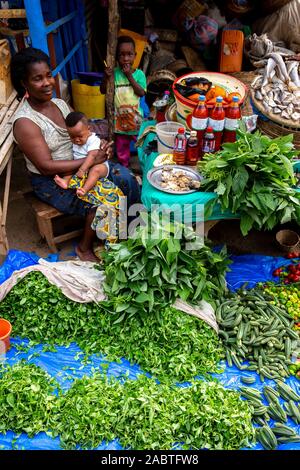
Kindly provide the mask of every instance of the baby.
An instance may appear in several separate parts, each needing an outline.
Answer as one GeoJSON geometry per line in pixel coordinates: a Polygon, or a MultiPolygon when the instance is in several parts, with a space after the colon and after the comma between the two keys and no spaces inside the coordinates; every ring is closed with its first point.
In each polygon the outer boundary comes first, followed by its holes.
{"type": "MultiPolygon", "coordinates": [[[[73,144],[73,156],[74,160],[86,158],[76,173],[75,178],[77,177],[81,180],[85,178],[84,184],[76,189],[76,193],[78,197],[83,197],[95,186],[100,178],[107,178],[109,171],[109,167],[107,162],[99,164],[95,164],[95,158],[97,155],[100,148],[100,138],[94,133],[90,129],[87,117],[82,112],[72,112],[67,115],[65,121],[69,135],[73,144]]],[[[62,177],[56,175],[54,179],[58,186],[64,189],[67,189],[71,187],[70,182],[74,179],[74,175],[66,175],[62,177]]],[[[111,146],[113,142],[111,142],[107,146],[111,146]]]]}

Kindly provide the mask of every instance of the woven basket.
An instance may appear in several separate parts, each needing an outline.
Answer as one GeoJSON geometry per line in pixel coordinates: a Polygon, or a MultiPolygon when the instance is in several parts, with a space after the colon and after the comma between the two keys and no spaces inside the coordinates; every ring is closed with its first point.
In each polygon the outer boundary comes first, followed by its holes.
{"type": "Polygon", "coordinates": [[[227,7],[231,12],[239,14],[244,14],[249,12],[253,10],[254,8],[254,6],[250,5],[250,4],[246,6],[240,6],[235,3],[234,0],[228,0],[227,5],[227,7]]]}
{"type": "Polygon", "coordinates": [[[281,247],[282,251],[287,252],[285,253],[296,251],[299,247],[299,236],[296,232],[289,230],[284,229],[276,233],[276,240],[280,247],[281,247]]]}
{"type": "Polygon", "coordinates": [[[258,118],[257,122],[257,126],[260,131],[264,134],[265,134],[271,138],[275,138],[290,134],[293,133],[294,137],[293,141],[295,148],[300,149],[300,131],[290,127],[281,125],[269,120],[270,121],[265,121],[260,118],[258,118]]]}

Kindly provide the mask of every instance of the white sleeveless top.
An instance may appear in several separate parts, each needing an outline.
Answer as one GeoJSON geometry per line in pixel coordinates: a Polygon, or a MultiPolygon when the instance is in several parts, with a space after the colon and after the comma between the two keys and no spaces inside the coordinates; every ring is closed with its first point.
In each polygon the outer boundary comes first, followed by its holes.
{"type": "MultiPolygon", "coordinates": [[[[46,116],[34,110],[29,104],[26,99],[18,112],[13,116],[13,125],[19,118],[27,118],[34,122],[41,130],[41,132],[49,148],[53,160],[73,160],[72,144],[67,130],[58,126],[46,116]]],[[[71,112],[66,102],[57,98],[53,98],[51,101],[59,108],[62,113],[64,118],[71,112]]],[[[38,170],[26,156],[24,155],[26,163],[27,169],[33,173],[40,174],[38,170]]]]}

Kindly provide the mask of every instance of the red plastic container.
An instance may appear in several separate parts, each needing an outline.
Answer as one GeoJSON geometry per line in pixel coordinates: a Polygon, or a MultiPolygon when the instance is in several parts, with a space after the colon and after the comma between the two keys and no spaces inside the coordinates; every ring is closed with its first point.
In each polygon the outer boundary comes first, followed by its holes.
{"type": "Polygon", "coordinates": [[[10,336],[12,329],[12,327],[9,321],[2,318],[0,318],[0,352],[5,352],[9,350],[10,346],[10,336]],[[3,351],[2,344],[4,344],[4,351],[3,351]]]}

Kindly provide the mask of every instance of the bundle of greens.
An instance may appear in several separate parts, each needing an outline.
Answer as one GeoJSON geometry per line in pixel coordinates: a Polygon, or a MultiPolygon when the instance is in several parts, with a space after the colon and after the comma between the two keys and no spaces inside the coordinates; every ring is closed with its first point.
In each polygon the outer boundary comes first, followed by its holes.
{"type": "Polygon", "coordinates": [[[244,236],[253,228],[271,230],[276,224],[283,224],[292,220],[300,221],[300,194],[295,187],[296,182],[293,169],[292,160],[299,153],[293,149],[293,135],[282,136],[273,140],[257,131],[255,134],[247,133],[243,125],[238,132],[238,140],[234,143],[225,143],[220,151],[215,154],[206,154],[202,161],[198,163],[198,168],[205,178],[202,185],[203,190],[217,192],[218,198],[213,201],[212,205],[219,201],[223,211],[229,210],[233,213],[239,215],[241,220],[240,226],[244,236]]]}
{"type": "Polygon", "coordinates": [[[226,256],[225,249],[218,253],[213,252],[208,246],[203,246],[202,240],[196,237],[192,229],[176,222],[170,223],[152,214],[150,222],[146,219],[146,225],[137,229],[134,237],[113,246],[104,256],[104,263],[106,279],[104,289],[112,304],[112,311],[124,312],[124,315],[156,311],[161,308],[172,304],[178,297],[191,303],[196,303],[203,299],[209,301],[220,296],[225,290],[225,274],[229,261],[226,256]]]}
{"type": "Polygon", "coordinates": [[[111,313],[110,306],[104,309],[105,301],[98,306],[92,303],[86,304],[77,303],[65,297],[57,287],[50,284],[41,272],[32,272],[19,282],[10,292],[0,304],[0,317],[4,317],[13,324],[14,335],[30,339],[32,343],[48,343],[48,345],[67,345],[75,341],[86,354],[99,353],[105,354],[108,360],[116,361],[123,357],[133,363],[137,363],[146,371],[157,377],[162,381],[186,381],[196,376],[218,371],[218,363],[224,354],[221,342],[214,330],[203,321],[172,308],[168,308],[149,314],[122,317],[125,312],[111,313]]]}

